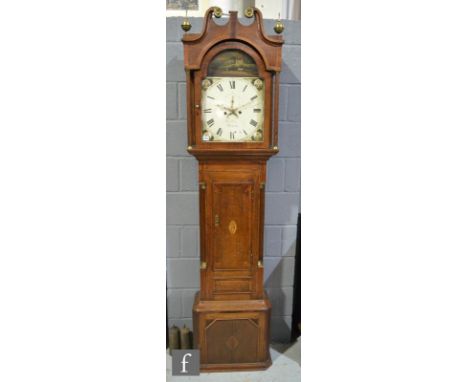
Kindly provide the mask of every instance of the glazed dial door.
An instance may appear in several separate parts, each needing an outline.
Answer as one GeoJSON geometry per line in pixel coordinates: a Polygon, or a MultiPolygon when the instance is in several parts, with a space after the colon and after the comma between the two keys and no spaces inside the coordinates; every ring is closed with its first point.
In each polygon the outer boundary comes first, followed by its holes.
{"type": "Polygon", "coordinates": [[[202,140],[206,142],[256,142],[263,141],[264,111],[264,81],[257,77],[206,77],[202,83],[202,140]]]}

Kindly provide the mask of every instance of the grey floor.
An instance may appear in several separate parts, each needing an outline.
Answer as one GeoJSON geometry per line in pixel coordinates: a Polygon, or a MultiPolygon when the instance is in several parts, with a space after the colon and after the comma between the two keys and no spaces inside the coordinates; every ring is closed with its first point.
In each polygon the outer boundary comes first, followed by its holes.
{"type": "Polygon", "coordinates": [[[216,381],[229,382],[300,382],[300,359],[301,341],[300,338],[293,344],[272,344],[270,351],[273,363],[266,371],[244,372],[207,373],[200,374],[200,376],[185,377],[181,376],[172,376],[172,357],[167,352],[166,365],[166,381],[183,382],[195,381],[200,382],[212,382],[216,381]]]}

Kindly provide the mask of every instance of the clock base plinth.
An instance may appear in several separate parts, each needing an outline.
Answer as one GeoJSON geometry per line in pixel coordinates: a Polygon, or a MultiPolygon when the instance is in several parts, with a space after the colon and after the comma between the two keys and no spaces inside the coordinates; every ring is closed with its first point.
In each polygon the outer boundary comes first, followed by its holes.
{"type": "Polygon", "coordinates": [[[238,371],[245,370],[264,370],[272,364],[269,350],[270,322],[271,305],[266,292],[261,300],[233,300],[227,301],[201,300],[198,292],[194,300],[193,312],[194,347],[200,349],[200,370],[204,372],[238,371]]]}

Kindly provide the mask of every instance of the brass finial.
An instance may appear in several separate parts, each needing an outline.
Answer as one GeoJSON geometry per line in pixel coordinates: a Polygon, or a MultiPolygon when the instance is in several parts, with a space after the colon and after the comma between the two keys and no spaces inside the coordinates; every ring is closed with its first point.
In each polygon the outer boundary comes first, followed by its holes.
{"type": "Polygon", "coordinates": [[[279,34],[283,32],[285,27],[284,26],[280,19],[280,14],[278,14],[278,18],[274,26],[274,31],[279,34]]]}
{"type": "Polygon", "coordinates": [[[186,32],[188,32],[191,28],[192,26],[189,20],[188,21],[187,13],[188,15],[188,10],[186,10],[186,15],[181,25],[181,28],[186,32]]]}
{"type": "Polygon", "coordinates": [[[244,14],[247,18],[252,18],[254,15],[254,11],[253,7],[249,7],[245,9],[244,14]]]}
{"type": "Polygon", "coordinates": [[[216,18],[220,18],[222,15],[222,9],[219,7],[214,7],[214,11],[213,13],[216,18]]]}

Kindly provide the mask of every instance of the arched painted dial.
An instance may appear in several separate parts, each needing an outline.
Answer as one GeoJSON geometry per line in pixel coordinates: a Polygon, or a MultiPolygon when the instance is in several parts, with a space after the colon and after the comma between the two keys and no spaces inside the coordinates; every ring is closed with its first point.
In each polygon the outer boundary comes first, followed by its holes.
{"type": "Polygon", "coordinates": [[[206,77],[202,82],[202,100],[201,104],[202,132],[202,140],[207,141],[240,142],[252,142],[263,141],[264,107],[264,81],[256,77],[206,77]]]}

